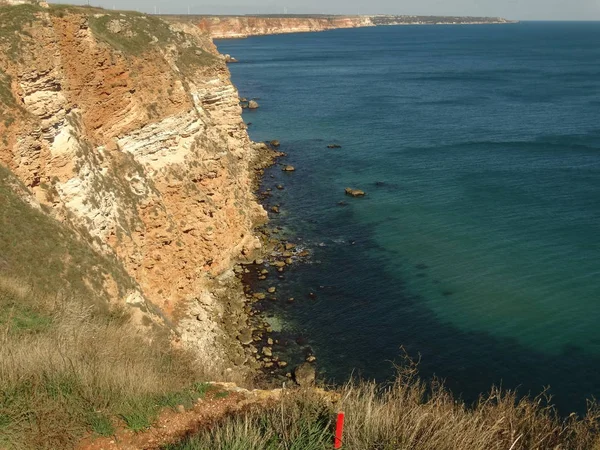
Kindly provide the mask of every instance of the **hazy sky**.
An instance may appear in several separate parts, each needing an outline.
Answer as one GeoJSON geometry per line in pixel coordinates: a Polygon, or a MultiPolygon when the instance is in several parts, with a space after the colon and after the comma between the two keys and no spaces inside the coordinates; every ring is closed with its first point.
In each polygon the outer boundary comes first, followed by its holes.
{"type": "MultiPolygon", "coordinates": [[[[296,13],[351,14],[386,14],[500,16],[511,19],[530,20],[600,20],[600,0],[245,0],[244,0],[90,0],[91,5],[110,8],[139,10],[145,12],[153,12],[155,8],[163,13],[185,13],[190,12],[196,14],[238,14],[296,13]]],[[[86,4],[88,0],[50,0],[54,3],[67,3],[86,4]]]]}

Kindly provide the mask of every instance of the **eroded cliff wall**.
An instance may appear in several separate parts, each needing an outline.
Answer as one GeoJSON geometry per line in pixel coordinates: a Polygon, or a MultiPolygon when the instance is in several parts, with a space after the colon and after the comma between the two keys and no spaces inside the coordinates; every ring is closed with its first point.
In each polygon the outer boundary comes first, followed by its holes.
{"type": "Polygon", "coordinates": [[[176,322],[182,341],[212,361],[243,364],[249,356],[231,339],[245,324],[242,295],[236,284],[231,267],[236,260],[252,258],[262,244],[252,231],[256,223],[266,220],[266,213],[252,195],[253,166],[268,149],[249,140],[241,115],[237,91],[231,83],[227,68],[210,40],[197,26],[168,24],[159,19],[138,14],[56,6],[46,9],[29,5],[0,7],[0,163],[12,170],[51,216],[87,237],[97,252],[115,256],[140,288],[124,297],[115,288],[113,301],[138,306],[150,301],[176,322]]]}
{"type": "Polygon", "coordinates": [[[233,17],[222,16],[220,17],[204,17],[196,21],[200,29],[208,33],[214,38],[242,38],[248,36],[321,31],[335,29],[374,26],[370,17],[351,16],[319,17],[251,17],[247,16],[233,17]]]}

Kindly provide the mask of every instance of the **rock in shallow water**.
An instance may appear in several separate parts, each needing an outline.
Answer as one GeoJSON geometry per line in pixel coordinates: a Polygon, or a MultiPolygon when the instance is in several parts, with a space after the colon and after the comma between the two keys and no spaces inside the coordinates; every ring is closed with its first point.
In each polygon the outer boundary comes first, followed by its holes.
{"type": "Polygon", "coordinates": [[[345,190],[345,194],[354,197],[361,197],[366,195],[367,194],[363,191],[358,189],[346,188],[345,190]]]}
{"type": "Polygon", "coordinates": [[[310,363],[304,363],[294,369],[294,379],[296,383],[300,386],[310,386],[314,384],[316,375],[316,370],[310,363]]]}

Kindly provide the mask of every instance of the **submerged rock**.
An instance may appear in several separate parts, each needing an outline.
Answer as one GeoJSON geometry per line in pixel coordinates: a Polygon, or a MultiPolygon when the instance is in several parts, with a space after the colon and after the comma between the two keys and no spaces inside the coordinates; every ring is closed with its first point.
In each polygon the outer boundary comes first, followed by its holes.
{"type": "Polygon", "coordinates": [[[243,345],[248,345],[252,343],[253,341],[253,337],[251,328],[247,328],[243,330],[242,331],[239,336],[238,339],[243,345]]]}
{"type": "Polygon", "coordinates": [[[346,188],[345,190],[345,194],[354,197],[361,197],[366,195],[367,194],[363,191],[358,189],[346,188]]]}
{"type": "Polygon", "coordinates": [[[269,142],[272,147],[279,147],[280,145],[280,141],[278,140],[273,140],[269,142]]]}
{"type": "Polygon", "coordinates": [[[310,363],[304,363],[294,369],[294,379],[296,383],[300,386],[310,386],[314,384],[316,376],[316,370],[310,363]]]}
{"type": "Polygon", "coordinates": [[[332,149],[337,149],[342,148],[342,146],[337,144],[331,144],[327,146],[327,148],[332,149]]]}

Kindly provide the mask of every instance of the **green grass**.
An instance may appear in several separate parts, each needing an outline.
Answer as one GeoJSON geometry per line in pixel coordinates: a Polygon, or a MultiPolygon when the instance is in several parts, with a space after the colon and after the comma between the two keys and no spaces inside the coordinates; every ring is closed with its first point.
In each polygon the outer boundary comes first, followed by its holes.
{"type": "Polygon", "coordinates": [[[123,410],[119,415],[129,429],[135,432],[140,432],[149,428],[157,417],[159,410],[158,405],[150,398],[143,398],[124,406],[123,410]]]}
{"type": "Polygon", "coordinates": [[[163,46],[175,42],[176,37],[167,23],[160,19],[155,17],[132,12],[120,13],[104,12],[104,15],[98,16],[89,16],[89,23],[91,30],[98,39],[105,42],[113,47],[126,53],[138,56],[149,50],[155,45],[163,46]],[[122,28],[122,32],[116,33],[110,30],[110,24],[118,22],[122,28]]]}
{"type": "Polygon", "coordinates": [[[11,78],[0,69],[0,109],[2,106],[11,107],[15,105],[15,100],[12,93],[11,88],[11,78]]]}
{"type": "Polygon", "coordinates": [[[164,450],[323,450],[332,448],[332,414],[328,405],[316,397],[299,394],[284,399],[279,405],[253,410],[238,416],[229,417],[212,427],[195,436],[189,437],[178,443],[165,446],[164,450]]]}
{"type": "MultiPolygon", "coordinates": [[[[25,187],[5,168],[0,165],[0,230],[0,263],[4,275],[31,282],[33,291],[55,295],[61,292],[67,292],[71,295],[86,298],[95,299],[99,305],[105,305],[105,299],[110,296],[103,290],[106,277],[113,277],[124,290],[132,288],[135,284],[115,258],[98,254],[89,245],[86,241],[61,224],[37,209],[31,207],[20,199],[19,193],[26,193],[25,187]]],[[[38,322],[42,319],[26,311],[17,311],[15,320],[19,323],[38,322]]],[[[0,322],[6,314],[6,310],[0,317],[0,322]]]]}
{"type": "Polygon", "coordinates": [[[7,304],[5,303],[2,310],[0,310],[0,327],[7,327],[12,331],[18,333],[37,333],[42,332],[48,328],[52,322],[51,318],[43,315],[27,307],[23,307],[17,304],[7,304]]]}
{"type": "Polygon", "coordinates": [[[209,390],[210,390],[212,386],[210,384],[206,383],[196,383],[193,388],[195,393],[198,395],[198,398],[204,398],[209,390]]]}
{"type": "Polygon", "coordinates": [[[16,6],[0,6],[0,47],[6,48],[7,54],[13,61],[18,59],[20,53],[23,40],[23,36],[29,36],[25,29],[27,26],[31,26],[39,20],[35,14],[43,10],[38,5],[31,5],[25,4],[16,6]]]}
{"type": "Polygon", "coordinates": [[[197,68],[214,66],[219,61],[217,57],[199,47],[194,45],[189,47],[183,48],[179,50],[177,65],[184,74],[189,76],[192,75],[197,68]]]}
{"type": "Polygon", "coordinates": [[[111,420],[107,415],[98,412],[94,412],[90,415],[89,422],[89,426],[94,433],[99,436],[107,437],[111,436],[115,434],[115,428],[111,420]]]}

